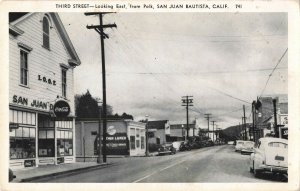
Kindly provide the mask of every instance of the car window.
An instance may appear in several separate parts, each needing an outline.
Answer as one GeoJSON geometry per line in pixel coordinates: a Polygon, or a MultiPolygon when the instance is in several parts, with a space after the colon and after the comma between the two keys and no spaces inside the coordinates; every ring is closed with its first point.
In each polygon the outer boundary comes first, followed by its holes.
{"type": "Polygon", "coordinates": [[[283,143],[279,142],[271,142],[267,144],[269,145],[267,146],[271,147],[284,148],[288,148],[288,144],[283,143]]]}
{"type": "Polygon", "coordinates": [[[237,144],[242,145],[245,143],[243,142],[237,142],[237,144]]]}

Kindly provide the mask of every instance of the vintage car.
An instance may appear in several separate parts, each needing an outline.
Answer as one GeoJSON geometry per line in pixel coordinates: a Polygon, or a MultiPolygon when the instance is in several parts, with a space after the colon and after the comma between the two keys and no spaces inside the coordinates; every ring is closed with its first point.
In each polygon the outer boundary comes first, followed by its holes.
{"type": "Polygon", "coordinates": [[[250,154],[254,152],[254,144],[256,144],[252,141],[244,141],[244,144],[242,149],[241,150],[241,154],[250,154]]]}
{"type": "Polygon", "coordinates": [[[245,141],[241,140],[236,140],[235,151],[237,152],[241,151],[244,147],[244,145],[245,141]]]}
{"type": "Polygon", "coordinates": [[[169,154],[174,154],[176,153],[176,149],[173,147],[172,143],[165,143],[167,144],[163,144],[159,146],[158,151],[158,155],[169,154]]]}
{"type": "Polygon", "coordinates": [[[183,141],[180,146],[179,149],[181,151],[188,151],[192,149],[192,148],[189,142],[187,141],[183,141]]]}
{"type": "Polygon", "coordinates": [[[180,145],[181,145],[183,141],[176,141],[172,143],[173,147],[177,150],[175,151],[179,151],[180,147],[180,145]]]}
{"type": "Polygon", "coordinates": [[[287,174],[288,170],[288,140],[279,138],[270,137],[260,138],[254,149],[254,153],[251,154],[250,159],[249,168],[250,166],[250,172],[253,172],[256,178],[262,172],[269,172],[276,173],[287,174]]]}
{"type": "Polygon", "coordinates": [[[9,167],[9,182],[14,181],[12,180],[16,178],[16,174],[15,176],[13,172],[9,167]]]}

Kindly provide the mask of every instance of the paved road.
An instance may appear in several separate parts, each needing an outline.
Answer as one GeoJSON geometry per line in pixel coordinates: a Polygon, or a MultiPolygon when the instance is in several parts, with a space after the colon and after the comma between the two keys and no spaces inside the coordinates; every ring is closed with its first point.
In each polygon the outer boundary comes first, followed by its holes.
{"type": "MultiPolygon", "coordinates": [[[[199,149],[186,152],[180,152],[175,155],[171,155],[150,157],[133,157],[118,159],[114,163],[114,164],[105,168],[92,170],[70,175],[44,179],[41,179],[34,182],[61,182],[59,183],[84,182],[93,183],[122,182],[128,183],[135,182],[149,182],[153,183],[160,182],[198,182],[202,183],[217,182],[225,183],[236,182],[271,182],[276,181],[271,177],[263,177],[259,179],[255,178],[249,171],[248,166],[249,155],[242,155],[234,151],[234,147],[231,145],[225,145],[221,146],[217,146],[199,149]]],[[[112,161],[117,159],[108,159],[112,161]]]]}

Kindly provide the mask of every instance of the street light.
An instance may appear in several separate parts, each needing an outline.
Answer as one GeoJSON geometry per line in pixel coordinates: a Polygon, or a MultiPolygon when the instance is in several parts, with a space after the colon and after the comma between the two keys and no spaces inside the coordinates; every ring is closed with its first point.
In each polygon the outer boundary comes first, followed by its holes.
{"type": "Polygon", "coordinates": [[[145,124],[146,132],[146,155],[148,158],[149,154],[149,150],[148,137],[148,120],[149,116],[147,115],[145,116],[146,120],[145,118],[146,126],[145,124]]]}
{"type": "Polygon", "coordinates": [[[101,163],[100,164],[103,162],[101,157],[102,153],[101,140],[102,133],[101,132],[101,112],[102,102],[98,97],[97,101],[99,112],[99,116],[98,131],[98,137],[99,135],[98,140],[98,156],[97,163],[101,163]]]}

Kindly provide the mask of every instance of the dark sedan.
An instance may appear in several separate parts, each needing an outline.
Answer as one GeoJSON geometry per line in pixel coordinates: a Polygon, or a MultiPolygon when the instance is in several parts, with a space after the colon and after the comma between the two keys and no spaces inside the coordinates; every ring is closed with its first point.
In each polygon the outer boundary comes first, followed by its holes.
{"type": "Polygon", "coordinates": [[[172,143],[165,143],[167,144],[163,144],[159,146],[158,151],[158,155],[170,154],[174,154],[176,153],[176,149],[173,147],[172,143]]]}

